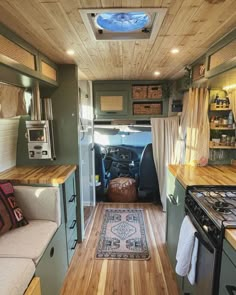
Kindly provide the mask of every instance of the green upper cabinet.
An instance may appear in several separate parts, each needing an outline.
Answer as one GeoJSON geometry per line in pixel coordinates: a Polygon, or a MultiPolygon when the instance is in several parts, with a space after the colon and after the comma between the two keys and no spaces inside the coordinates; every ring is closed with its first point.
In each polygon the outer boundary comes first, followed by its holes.
{"type": "Polygon", "coordinates": [[[127,116],[128,114],[128,107],[129,93],[128,91],[116,90],[111,90],[107,91],[103,90],[105,91],[97,91],[95,95],[95,118],[109,118],[113,117],[114,118],[118,118],[121,116],[127,116]]]}
{"type": "Polygon", "coordinates": [[[209,78],[229,70],[235,67],[236,67],[236,29],[232,31],[226,36],[218,42],[215,44],[208,50],[206,58],[206,66],[207,64],[206,73],[206,77],[209,78]]]}
{"type": "Polygon", "coordinates": [[[58,85],[57,68],[56,64],[55,64],[42,54],[35,48],[19,37],[8,29],[4,25],[0,24],[0,66],[4,75],[0,78],[2,81],[14,84],[18,84],[24,87],[29,87],[33,85],[35,78],[40,82],[41,81],[49,85],[56,86],[58,85]],[[11,77],[7,81],[7,76],[11,77]]]}
{"type": "Polygon", "coordinates": [[[152,117],[168,116],[168,100],[169,96],[168,92],[168,83],[165,81],[95,81],[93,84],[94,99],[95,115],[95,120],[108,120],[117,119],[140,120],[148,120],[152,117]]]}

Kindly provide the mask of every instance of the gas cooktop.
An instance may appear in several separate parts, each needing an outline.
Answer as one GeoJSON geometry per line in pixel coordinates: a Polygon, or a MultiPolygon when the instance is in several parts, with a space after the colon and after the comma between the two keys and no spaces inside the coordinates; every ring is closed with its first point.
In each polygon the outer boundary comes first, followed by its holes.
{"type": "MultiPolygon", "coordinates": [[[[236,186],[215,186],[211,187],[207,186],[195,186],[189,188],[188,192],[205,212],[209,217],[217,226],[219,228],[225,227],[228,228],[236,228],[236,186]]],[[[195,210],[197,213],[197,205],[195,210]]]]}

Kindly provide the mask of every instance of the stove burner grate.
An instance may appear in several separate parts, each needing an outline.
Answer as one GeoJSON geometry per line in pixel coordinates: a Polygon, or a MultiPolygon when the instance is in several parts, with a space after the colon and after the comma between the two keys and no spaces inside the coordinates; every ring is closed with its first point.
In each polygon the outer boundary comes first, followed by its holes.
{"type": "Polygon", "coordinates": [[[220,212],[224,214],[231,214],[231,210],[229,210],[235,208],[230,204],[226,202],[222,201],[217,201],[212,205],[214,206],[212,206],[215,211],[220,212]]]}

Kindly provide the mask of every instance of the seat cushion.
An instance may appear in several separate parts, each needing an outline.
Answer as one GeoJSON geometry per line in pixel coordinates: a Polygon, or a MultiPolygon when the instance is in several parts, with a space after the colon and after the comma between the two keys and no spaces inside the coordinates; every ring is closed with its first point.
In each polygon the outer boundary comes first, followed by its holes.
{"type": "Polygon", "coordinates": [[[14,186],[14,190],[16,199],[18,204],[24,211],[24,216],[29,220],[49,220],[57,223],[58,227],[60,226],[61,222],[61,215],[60,196],[60,192],[59,187],[44,187],[22,186],[14,186]]]}
{"type": "Polygon", "coordinates": [[[8,231],[24,225],[29,224],[28,223],[23,214],[21,208],[17,205],[12,184],[9,182],[3,182],[5,183],[0,183],[0,236],[8,231]]]}
{"type": "Polygon", "coordinates": [[[0,258],[0,294],[3,295],[20,295],[24,293],[24,292],[27,288],[35,272],[35,266],[32,260],[31,259],[15,258],[0,258]]]}
{"type": "Polygon", "coordinates": [[[1,236],[0,237],[0,257],[10,257],[27,258],[31,259],[36,263],[38,262],[43,253],[51,239],[57,229],[57,225],[55,222],[42,220],[30,220],[28,225],[18,228],[13,231],[10,231],[1,236]]]}

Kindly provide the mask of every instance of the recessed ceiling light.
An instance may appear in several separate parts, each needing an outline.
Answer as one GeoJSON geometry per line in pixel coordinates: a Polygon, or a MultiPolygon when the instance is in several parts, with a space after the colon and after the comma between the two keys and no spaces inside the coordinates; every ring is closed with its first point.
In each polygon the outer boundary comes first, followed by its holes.
{"type": "Polygon", "coordinates": [[[179,49],[175,48],[174,47],[171,51],[172,54],[176,54],[179,53],[179,49]]]}
{"type": "Polygon", "coordinates": [[[75,51],[71,49],[70,49],[66,51],[67,54],[71,56],[75,54],[75,51]]]}
{"type": "Polygon", "coordinates": [[[154,74],[155,76],[159,76],[160,74],[160,72],[159,71],[155,71],[154,74]]]}

